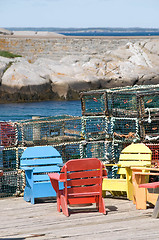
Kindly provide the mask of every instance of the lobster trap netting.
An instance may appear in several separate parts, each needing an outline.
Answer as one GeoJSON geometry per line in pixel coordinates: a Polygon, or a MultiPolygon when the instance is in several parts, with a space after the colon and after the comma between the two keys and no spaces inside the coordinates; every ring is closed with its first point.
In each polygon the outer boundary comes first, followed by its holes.
{"type": "Polygon", "coordinates": [[[159,165],[159,143],[157,144],[150,143],[152,144],[150,144],[146,143],[146,147],[147,146],[151,149],[152,153],[152,158],[151,163],[153,167],[157,167],[158,169],[159,165]]]}
{"type": "Polygon", "coordinates": [[[11,171],[16,170],[20,168],[20,158],[24,150],[24,148],[12,147],[14,148],[7,148],[1,147],[0,150],[0,165],[2,170],[3,168],[3,171],[11,171]]]}
{"type": "Polygon", "coordinates": [[[93,140],[105,140],[105,137],[106,139],[108,134],[107,132],[108,120],[106,116],[84,116],[81,118],[82,126],[82,137],[83,139],[92,141],[93,140]]]}
{"type": "Polygon", "coordinates": [[[152,91],[147,93],[141,94],[139,96],[140,108],[139,108],[141,112],[140,111],[139,115],[141,118],[145,118],[147,117],[150,122],[152,117],[153,118],[157,116],[159,116],[159,90],[158,92],[154,91],[152,91]]]}
{"type": "Polygon", "coordinates": [[[81,155],[80,142],[74,142],[70,143],[66,143],[55,145],[52,146],[57,149],[57,150],[60,154],[64,163],[68,161],[69,160],[73,159],[77,159],[81,158],[81,155]]]}
{"type": "Polygon", "coordinates": [[[114,92],[112,95],[112,105],[111,114],[115,117],[138,117],[138,110],[139,106],[138,99],[136,93],[120,92],[114,92]]]}
{"type": "Polygon", "coordinates": [[[17,171],[4,171],[2,177],[0,177],[0,198],[14,196],[19,196],[22,191],[23,193],[24,187],[24,176],[20,170],[15,170],[17,171]]]}
{"type": "Polygon", "coordinates": [[[92,141],[86,142],[88,141],[82,141],[81,144],[81,157],[84,158],[97,158],[106,163],[116,163],[119,161],[119,157],[122,150],[126,145],[124,144],[126,143],[122,143],[110,141],[92,141]]]}
{"type": "Polygon", "coordinates": [[[24,150],[24,148],[19,148],[15,147],[11,148],[7,148],[1,147],[0,150],[0,167],[3,171],[3,175],[4,176],[0,177],[0,197],[7,197],[15,195],[19,195],[23,190],[25,188],[23,188],[25,180],[25,177],[24,172],[20,170],[20,159],[22,154],[24,150]]]}
{"type": "Polygon", "coordinates": [[[113,164],[117,164],[119,162],[119,158],[122,150],[127,146],[130,144],[122,142],[110,141],[112,142],[107,142],[105,143],[109,146],[107,146],[107,151],[108,159],[107,163],[110,163],[108,164],[106,166],[107,171],[108,175],[108,179],[109,178],[115,179],[121,177],[119,176],[121,175],[117,174],[118,170],[118,166],[113,164]],[[109,165],[110,164],[110,167],[109,165]]]}
{"type": "Polygon", "coordinates": [[[106,150],[105,141],[94,141],[88,142],[84,141],[82,142],[81,143],[81,157],[84,158],[97,158],[103,161],[106,161],[107,156],[106,155],[106,150]]]}
{"type": "Polygon", "coordinates": [[[80,94],[82,110],[82,115],[84,116],[99,115],[104,115],[109,116],[113,114],[113,116],[120,117],[125,115],[125,113],[127,117],[132,116],[137,117],[138,111],[137,99],[135,95],[143,92],[152,91],[152,92],[159,91],[159,84],[155,85],[140,85],[121,87],[108,89],[92,90],[87,92],[83,92],[80,94]],[[136,107],[134,105],[135,103],[136,107]],[[122,101],[119,100],[121,99],[122,101]]]}
{"type": "Polygon", "coordinates": [[[138,123],[140,123],[141,135],[143,141],[148,142],[159,142],[159,118],[154,118],[156,119],[151,119],[150,121],[146,120],[142,120],[138,123]]]}
{"type": "Polygon", "coordinates": [[[107,112],[107,105],[106,96],[106,92],[98,90],[99,91],[94,91],[84,92],[80,94],[81,101],[82,113],[83,116],[92,115],[105,115],[107,112]]]}
{"type": "Polygon", "coordinates": [[[11,122],[0,122],[0,145],[6,147],[13,147],[17,145],[18,141],[17,129],[15,124],[11,122]]]}
{"type": "Polygon", "coordinates": [[[81,139],[81,118],[79,117],[71,117],[71,116],[63,118],[63,116],[60,118],[55,117],[49,118],[45,118],[34,120],[29,120],[22,122],[17,123],[18,135],[18,141],[19,145],[26,146],[48,145],[56,144],[65,142],[80,141],[81,139]]]}
{"type": "Polygon", "coordinates": [[[126,142],[136,142],[140,140],[140,132],[139,123],[137,118],[121,118],[111,117],[111,132],[112,136],[115,141],[126,142]]]}

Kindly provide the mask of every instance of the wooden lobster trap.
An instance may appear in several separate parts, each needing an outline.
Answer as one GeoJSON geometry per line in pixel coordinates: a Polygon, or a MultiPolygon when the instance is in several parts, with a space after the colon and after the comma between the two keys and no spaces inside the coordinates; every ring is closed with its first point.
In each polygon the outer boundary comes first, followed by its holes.
{"type": "Polygon", "coordinates": [[[102,90],[95,90],[97,91],[82,92],[80,95],[82,111],[82,115],[85,116],[91,116],[102,115],[106,115],[108,114],[107,99],[107,95],[106,91],[102,90]]]}
{"type": "Polygon", "coordinates": [[[143,119],[139,121],[141,131],[141,135],[142,139],[144,142],[153,142],[151,143],[155,142],[159,142],[159,118],[154,118],[149,121],[148,119],[143,119]]]}
{"type": "Polygon", "coordinates": [[[129,143],[139,141],[140,139],[140,132],[139,123],[137,118],[127,118],[111,117],[111,132],[112,138],[116,141],[129,143]]]}
{"type": "Polygon", "coordinates": [[[150,117],[150,114],[153,118],[155,116],[159,116],[159,92],[154,89],[152,89],[148,91],[144,89],[144,90],[127,91],[123,91],[113,92],[111,96],[112,98],[111,108],[110,113],[112,116],[119,117],[134,117],[141,118],[150,117]]]}
{"type": "Polygon", "coordinates": [[[104,139],[109,138],[108,131],[108,121],[109,121],[107,117],[105,116],[84,116],[81,118],[82,124],[82,138],[85,140],[91,141],[96,140],[106,140],[104,139]]]}
{"type": "Polygon", "coordinates": [[[41,118],[34,120],[30,120],[22,121],[17,123],[18,135],[18,142],[20,146],[30,146],[47,145],[51,145],[65,142],[80,141],[81,139],[81,117],[65,116],[55,116],[57,117],[41,118]]]}

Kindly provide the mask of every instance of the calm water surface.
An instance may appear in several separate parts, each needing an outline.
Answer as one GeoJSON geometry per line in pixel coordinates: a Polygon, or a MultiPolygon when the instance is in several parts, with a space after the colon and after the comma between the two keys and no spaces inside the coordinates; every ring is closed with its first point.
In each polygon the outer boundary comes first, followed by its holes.
{"type": "Polygon", "coordinates": [[[81,116],[81,102],[79,101],[44,101],[44,102],[24,103],[1,104],[0,105],[0,121],[9,121],[9,120],[13,121],[17,120],[30,119],[34,116],[46,117],[51,116],[64,115],[81,116]]]}

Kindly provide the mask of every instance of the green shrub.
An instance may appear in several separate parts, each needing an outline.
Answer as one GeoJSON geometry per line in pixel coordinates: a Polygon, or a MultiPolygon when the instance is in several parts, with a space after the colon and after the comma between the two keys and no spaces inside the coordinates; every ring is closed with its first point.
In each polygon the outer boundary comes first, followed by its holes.
{"type": "Polygon", "coordinates": [[[9,52],[7,51],[1,51],[0,49],[0,56],[8,58],[23,57],[21,55],[17,55],[9,52]]]}

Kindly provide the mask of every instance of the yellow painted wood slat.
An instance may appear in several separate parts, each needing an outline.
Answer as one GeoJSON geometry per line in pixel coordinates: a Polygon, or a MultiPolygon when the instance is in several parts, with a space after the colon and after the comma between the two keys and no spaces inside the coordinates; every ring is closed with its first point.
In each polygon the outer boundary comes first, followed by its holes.
{"type": "Polygon", "coordinates": [[[123,149],[121,153],[151,153],[149,154],[153,153],[151,151],[145,144],[141,143],[133,143],[131,144],[125,148],[123,149]]]}
{"type": "Polygon", "coordinates": [[[147,160],[151,161],[151,154],[122,154],[120,155],[119,164],[122,162],[120,162],[121,160],[126,161],[133,160],[131,161],[139,160],[146,161],[144,160],[148,161],[147,160]]]}
{"type": "Polygon", "coordinates": [[[102,190],[110,191],[114,190],[112,191],[127,191],[127,184],[125,180],[126,179],[108,179],[105,178],[103,179],[102,190]]]}
{"type": "Polygon", "coordinates": [[[123,167],[131,167],[132,165],[132,167],[136,166],[138,167],[142,166],[140,167],[144,166],[143,167],[152,165],[151,164],[151,162],[149,161],[123,161],[125,162],[120,162],[122,168],[123,167]]]}

